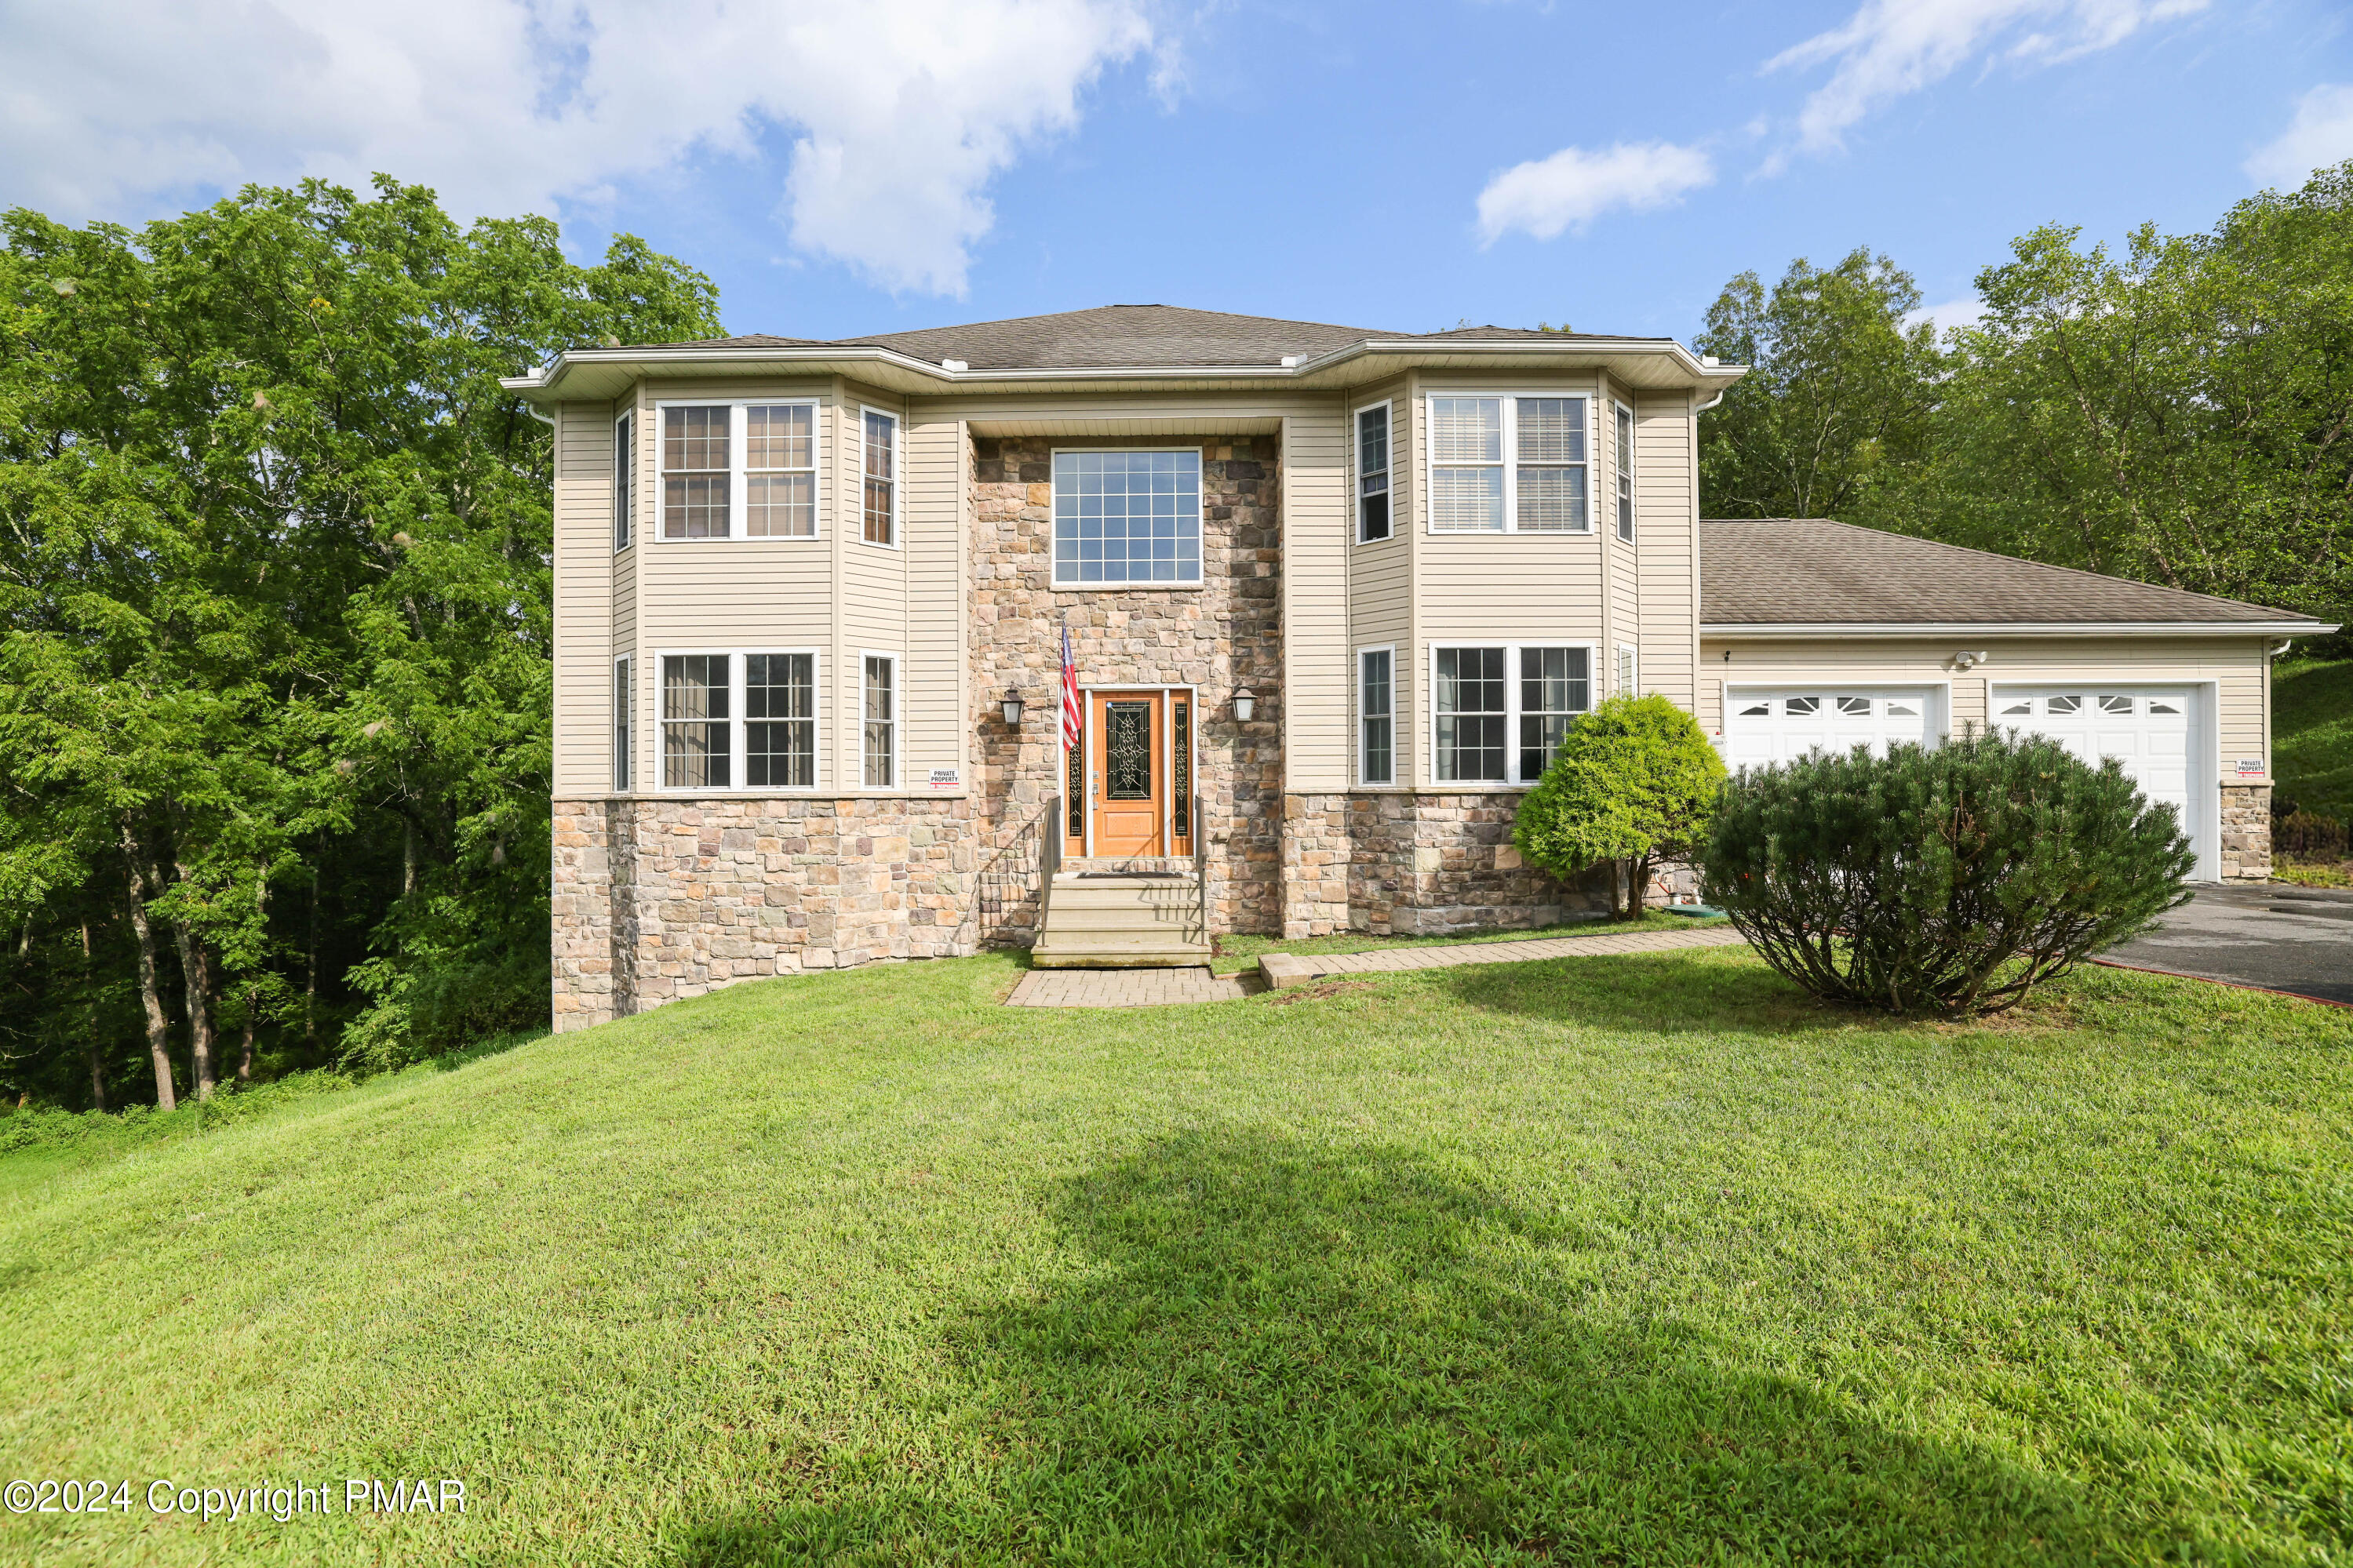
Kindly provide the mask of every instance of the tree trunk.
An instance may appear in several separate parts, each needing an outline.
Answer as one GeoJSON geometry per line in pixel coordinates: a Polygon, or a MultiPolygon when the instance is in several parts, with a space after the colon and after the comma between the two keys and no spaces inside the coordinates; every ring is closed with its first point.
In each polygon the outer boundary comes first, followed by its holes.
{"type": "MultiPolygon", "coordinates": [[[[259,989],[259,979],[249,982],[246,994],[241,1045],[235,1079],[241,1087],[251,1082],[255,1037],[255,1018],[259,989]]],[[[257,908],[266,933],[269,887],[265,867],[257,887],[257,908]]]]}
{"type": "Polygon", "coordinates": [[[176,1104],[168,1049],[168,1021],[160,994],[154,935],[145,910],[145,889],[139,854],[127,819],[122,826],[122,847],[127,859],[129,889],[128,910],[136,940],[140,984],[147,1036],[157,1088],[157,1109],[169,1112],[176,1104]]]}
{"type": "Polygon", "coordinates": [[[193,1073],[197,1098],[203,1101],[211,1099],[217,1084],[217,1054],[210,956],[200,935],[176,921],[172,926],[183,968],[191,1038],[193,1073]]]}
{"type": "Polygon", "coordinates": [[[320,907],[322,889],[320,868],[324,851],[324,837],[322,832],[318,835],[313,855],[309,905],[309,943],[304,1006],[304,1039],[307,1060],[313,1059],[307,1054],[315,1051],[317,1040],[317,1018],[316,1010],[320,953],[320,907]]]}
{"type": "MultiPolygon", "coordinates": [[[[97,1035],[93,1033],[87,1038],[86,1047],[93,1095],[94,1109],[102,1112],[108,1110],[101,1052],[97,1035]]],[[[89,923],[85,921],[80,927],[82,952],[87,973],[91,953],[91,945],[89,923]]]]}

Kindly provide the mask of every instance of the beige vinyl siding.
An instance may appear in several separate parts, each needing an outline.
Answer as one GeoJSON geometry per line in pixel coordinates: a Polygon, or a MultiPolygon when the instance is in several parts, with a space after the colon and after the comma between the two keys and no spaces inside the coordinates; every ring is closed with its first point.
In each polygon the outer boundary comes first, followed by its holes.
{"type": "Polygon", "coordinates": [[[972,784],[967,743],[975,710],[966,689],[967,531],[965,523],[969,446],[962,422],[928,420],[907,429],[902,509],[906,565],[906,651],[902,676],[902,760],[910,793],[946,795],[965,792],[972,784]],[[953,769],[959,783],[955,790],[931,788],[928,778],[933,769],[953,769]]]}
{"type": "Polygon", "coordinates": [[[1282,584],[1284,662],[1283,729],[1285,786],[1293,791],[1345,789],[1352,780],[1349,733],[1351,707],[1347,611],[1350,523],[1346,416],[1328,398],[1320,409],[1293,415],[1283,423],[1282,455],[1282,584]]]}
{"type": "Polygon", "coordinates": [[[2015,685],[2069,684],[2134,686],[2213,683],[2222,783],[2268,783],[2268,668],[2263,637],[2133,637],[2004,638],[1981,633],[1922,638],[1856,637],[1816,639],[1707,639],[1702,644],[1699,719],[1713,736],[1723,732],[1725,686],[1893,684],[1950,685],[1952,732],[1987,727],[1990,689],[2015,685]],[[1951,658],[1958,651],[1986,652],[1990,658],[1967,672],[1955,672],[1951,658]],[[2238,775],[2235,762],[2260,758],[2267,771],[2259,775],[2238,775]]]}
{"type": "Polygon", "coordinates": [[[864,791],[861,748],[864,653],[898,655],[896,716],[902,775],[886,793],[902,793],[912,757],[907,727],[906,696],[913,672],[907,658],[910,584],[909,554],[904,537],[909,468],[907,424],[902,398],[849,382],[842,390],[843,432],[834,467],[841,524],[837,535],[839,598],[839,656],[830,687],[834,697],[836,785],[844,794],[864,791]],[[868,406],[899,417],[899,539],[891,547],[869,542],[863,539],[863,416],[868,406]]]}
{"type": "Polygon", "coordinates": [[[1401,643],[1410,636],[1412,499],[1419,489],[1409,446],[1411,388],[1408,378],[1400,377],[1343,395],[1344,489],[1347,507],[1349,636],[1352,646],[1401,643]],[[1385,400],[1390,406],[1390,483],[1391,534],[1388,540],[1356,544],[1355,418],[1356,410],[1385,400]]]}
{"type": "Polygon", "coordinates": [[[552,773],[557,796],[602,795],[610,793],[611,756],[614,555],[611,538],[614,406],[599,404],[563,404],[555,414],[552,565],[556,612],[552,627],[554,675],[552,773]]]}
{"type": "Polygon", "coordinates": [[[1661,693],[1688,710],[1694,707],[1698,634],[1697,499],[1695,424],[1688,394],[1646,396],[1631,403],[1635,411],[1637,540],[1636,621],[1638,650],[1639,679],[1642,689],[1661,693]]]}

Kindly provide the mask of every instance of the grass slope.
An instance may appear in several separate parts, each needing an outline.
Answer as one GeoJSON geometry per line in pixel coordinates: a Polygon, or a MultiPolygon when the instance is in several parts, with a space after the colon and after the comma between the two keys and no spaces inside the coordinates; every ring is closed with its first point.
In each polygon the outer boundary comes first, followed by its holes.
{"type": "Polygon", "coordinates": [[[2278,793],[2308,811],[2342,819],[2353,819],[2353,661],[2283,661],[2275,666],[2273,678],[2274,777],[2278,793]]]}
{"type": "Polygon", "coordinates": [[[2082,974],[2001,1026],[1898,1026],[1817,1010],[1745,954],[1715,951],[1421,972],[1320,998],[1103,1014],[999,1008],[1016,965],[995,957],[766,982],[86,1167],[0,1186],[0,1472],[229,1485],[352,1476],[466,1478],[476,1504],[463,1518],[0,1517],[0,1557],[13,1562],[975,1563],[2344,1562],[2353,1537],[2353,1014],[2284,998],[2109,971],[2082,974]]]}

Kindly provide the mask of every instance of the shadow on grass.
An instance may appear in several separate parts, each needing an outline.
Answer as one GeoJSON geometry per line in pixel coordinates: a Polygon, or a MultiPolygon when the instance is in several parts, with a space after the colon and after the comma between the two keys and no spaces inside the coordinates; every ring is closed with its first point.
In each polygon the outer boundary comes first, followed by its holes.
{"type": "Polygon", "coordinates": [[[825,1507],[795,1502],[699,1521],[679,1544],[692,1563],[960,1562],[1688,1563],[1720,1559],[1838,1562],[2078,1562],[2154,1553],[2161,1542],[2120,1539],[2071,1486],[1965,1448],[1906,1437],[1810,1385],[1742,1367],[1738,1352],[1679,1323],[1672,1302],[1627,1301],[1625,1283],[1568,1267],[1584,1240],[1576,1225],[1517,1211],[1464,1171],[1395,1148],[1339,1148],[1239,1128],[1174,1137],[1070,1183],[1054,1199],[1071,1268],[1058,1287],[978,1309],[950,1331],[969,1416],[955,1425],[962,1451],[915,1464],[839,1461],[816,1479],[825,1507]],[[1583,1297],[1608,1285],[1618,1305],[1588,1310],[1583,1297]]]}
{"type": "Polygon", "coordinates": [[[1858,1025],[1902,1026],[1870,1011],[1825,1005],[1759,963],[1725,963],[1718,950],[1671,951],[1634,955],[1599,955],[1496,965],[1470,965],[1429,973],[1450,997],[1467,1007],[1584,1026],[1668,1034],[1736,1030],[1774,1033],[1858,1025]]]}

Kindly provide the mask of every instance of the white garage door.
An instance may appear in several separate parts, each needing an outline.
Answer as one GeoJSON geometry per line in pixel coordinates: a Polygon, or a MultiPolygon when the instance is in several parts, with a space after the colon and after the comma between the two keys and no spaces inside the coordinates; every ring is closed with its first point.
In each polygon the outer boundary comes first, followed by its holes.
{"type": "Polygon", "coordinates": [[[2185,830],[2194,832],[2189,802],[2191,694],[2186,689],[2072,687],[1997,689],[1993,700],[1993,724],[2042,734],[2063,742],[2074,755],[2095,765],[2104,757],[2115,757],[2150,801],[2172,803],[2185,830]]]}
{"type": "Polygon", "coordinates": [[[1815,751],[1843,752],[1862,744],[1880,755],[1894,742],[1926,743],[1931,738],[1932,692],[1930,689],[1796,687],[1767,689],[1733,688],[1725,693],[1725,761],[1733,770],[1789,761],[1815,751]]]}

